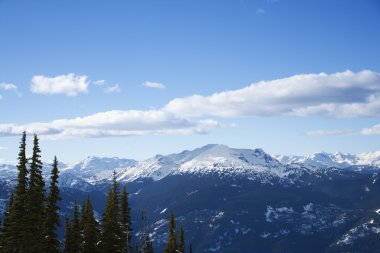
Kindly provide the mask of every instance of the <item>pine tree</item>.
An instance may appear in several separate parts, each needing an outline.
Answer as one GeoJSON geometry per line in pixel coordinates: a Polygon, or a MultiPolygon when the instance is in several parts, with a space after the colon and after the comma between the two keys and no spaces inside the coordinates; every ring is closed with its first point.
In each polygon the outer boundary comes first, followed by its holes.
{"type": "Polygon", "coordinates": [[[121,252],[124,253],[132,252],[133,247],[132,246],[131,242],[132,234],[132,229],[131,222],[130,209],[128,201],[128,194],[126,190],[126,186],[124,186],[122,191],[120,203],[120,213],[121,233],[122,237],[121,242],[122,249],[121,252]]]}
{"type": "Polygon", "coordinates": [[[184,231],[183,226],[181,226],[180,231],[180,241],[179,250],[181,253],[185,253],[185,244],[184,231]]]}
{"type": "Polygon", "coordinates": [[[72,225],[69,218],[66,215],[65,220],[65,235],[64,248],[63,253],[75,253],[73,250],[73,245],[72,247],[73,242],[72,227],[72,225]]]}
{"type": "Polygon", "coordinates": [[[146,244],[144,249],[144,253],[154,253],[153,247],[153,243],[149,235],[148,234],[146,238],[145,241],[146,239],[146,244]]]}
{"type": "Polygon", "coordinates": [[[60,225],[59,208],[57,202],[61,200],[59,193],[58,182],[59,173],[58,166],[58,162],[56,157],[54,157],[51,174],[51,178],[49,190],[49,194],[47,198],[46,214],[45,229],[46,229],[45,236],[46,240],[45,245],[45,252],[51,253],[60,252],[59,248],[60,242],[58,236],[56,232],[56,228],[60,225]]]}
{"type": "Polygon", "coordinates": [[[30,169],[30,173],[29,186],[27,204],[28,211],[26,217],[28,220],[27,224],[24,228],[27,234],[28,250],[30,252],[40,253],[44,250],[45,232],[44,226],[45,222],[45,201],[44,188],[45,184],[42,175],[42,163],[40,159],[41,157],[40,155],[41,151],[39,147],[39,141],[38,137],[34,134],[33,148],[33,152],[31,160],[30,169]]]}
{"type": "Polygon", "coordinates": [[[116,253],[121,251],[121,228],[119,210],[119,201],[118,184],[116,180],[116,174],[114,171],[113,180],[113,187],[109,190],[106,202],[105,212],[104,212],[102,220],[101,245],[102,251],[106,253],[107,252],[114,252],[116,253]]]}
{"type": "Polygon", "coordinates": [[[5,210],[3,223],[2,224],[0,234],[0,252],[9,252],[10,250],[10,248],[8,244],[10,243],[9,240],[8,236],[10,235],[9,231],[10,227],[11,229],[10,224],[9,210],[12,205],[13,205],[14,197],[13,192],[11,192],[11,194],[5,210]]]}
{"type": "Polygon", "coordinates": [[[8,211],[6,222],[6,228],[3,232],[2,248],[2,252],[12,252],[16,253],[20,252],[26,252],[28,248],[27,237],[25,231],[27,221],[24,214],[29,212],[26,208],[28,188],[27,190],[28,180],[27,176],[28,172],[27,168],[26,147],[26,132],[23,132],[19,148],[20,148],[18,156],[18,163],[17,167],[18,171],[18,175],[17,184],[12,194],[13,200],[9,206],[8,211]]]}
{"type": "Polygon", "coordinates": [[[138,232],[139,238],[139,246],[141,253],[145,253],[147,247],[147,243],[149,238],[148,237],[146,226],[147,220],[146,222],[146,217],[143,211],[142,210],[141,217],[141,223],[139,233],[138,232]]]}
{"type": "Polygon", "coordinates": [[[79,209],[76,199],[74,202],[74,208],[73,213],[74,211],[72,226],[72,232],[71,230],[72,236],[72,248],[73,252],[78,253],[80,252],[81,248],[82,241],[81,234],[81,225],[79,215],[79,209]]]}
{"type": "Polygon", "coordinates": [[[176,227],[174,215],[173,210],[171,213],[169,227],[169,236],[167,245],[165,249],[165,253],[176,253],[176,252],[178,249],[177,239],[176,232],[176,227]]]}
{"type": "Polygon", "coordinates": [[[83,235],[83,253],[94,253],[98,252],[97,246],[98,238],[98,234],[97,225],[98,225],[94,217],[94,213],[90,197],[88,196],[87,202],[85,206],[85,212],[81,212],[83,213],[82,217],[83,235]]]}
{"type": "Polygon", "coordinates": [[[144,252],[145,253],[154,253],[153,243],[150,239],[150,237],[146,239],[148,240],[147,243],[146,248],[144,252]]]}
{"type": "Polygon", "coordinates": [[[192,250],[192,244],[190,242],[189,253],[193,253],[192,250]]]}

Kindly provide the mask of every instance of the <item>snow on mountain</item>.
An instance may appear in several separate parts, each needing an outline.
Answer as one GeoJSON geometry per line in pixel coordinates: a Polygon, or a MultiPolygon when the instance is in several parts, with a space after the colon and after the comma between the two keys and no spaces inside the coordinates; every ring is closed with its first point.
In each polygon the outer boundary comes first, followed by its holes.
{"type": "MultiPolygon", "coordinates": [[[[0,180],[9,180],[16,179],[17,177],[18,172],[17,167],[16,165],[4,164],[0,164],[0,180]]],[[[42,172],[44,176],[48,177],[50,174],[52,168],[51,163],[44,163],[43,165],[42,172]]],[[[63,168],[67,166],[66,165],[62,163],[59,163],[58,166],[59,168],[63,168]]]]}
{"type": "Polygon", "coordinates": [[[378,152],[364,153],[358,155],[354,155],[345,153],[338,152],[333,154],[324,152],[320,152],[307,156],[275,156],[281,163],[286,164],[297,164],[295,163],[303,164],[306,166],[316,168],[329,168],[327,167],[345,168],[357,165],[367,165],[371,166],[380,167],[380,151],[376,151],[378,152]]]}
{"type": "Polygon", "coordinates": [[[229,173],[240,174],[244,173],[248,175],[252,173],[265,172],[269,172],[276,175],[282,175],[284,172],[284,166],[279,162],[260,149],[248,150],[250,149],[238,149],[230,148],[224,145],[211,144],[191,151],[184,151],[178,154],[171,154],[167,156],[158,155],[145,161],[142,161],[133,166],[126,168],[119,175],[118,179],[124,181],[133,181],[142,178],[151,178],[156,181],[161,179],[170,174],[178,174],[189,173],[193,174],[206,173],[222,173],[227,176],[229,173]]]}
{"type": "MultiPolygon", "coordinates": [[[[87,184],[95,184],[99,182],[110,180],[115,169],[119,180],[126,181],[133,181],[145,178],[150,178],[156,181],[161,179],[169,175],[190,173],[197,174],[217,173],[221,175],[243,175],[249,178],[253,175],[259,174],[272,177],[283,177],[302,169],[307,168],[313,170],[320,168],[327,168],[331,167],[340,168],[346,168],[352,166],[360,166],[367,165],[375,167],[380,167],[380,151],[355,155],[340,153],[331,154],[324,152],[315,153],[308,156],[276,156],[274,158],[267,154],[261,149],[240,149],[230,148],[224,145],[210,144],[203,147],[188,151],[166,155],[157,155],[149,159],[139,162],[135,160],[113,157],[111,158],[90,156],[76,164],[67,165],[62,163],[58,164],[61,172],[60,184],[64,186],[71,187],[88,188],[87,184]],[[292,167],[292,171],[288,170],[292,167]]],[[[17,166],[4,164],[0,166],[0,181],[10,180],[13,181],[17,178],[17,166]]],[[[51,170],[51,164],[45,163],[43,169],[43,174],[48,180],[51,170]]]]}
{"type": "Polygon", "coordinates": [[[369,165],[373,166],[380,167],[380,151],[374,151],[376,152],[362,153],[358,155],[358,160],[357,165],[369,165]]]}
{"type": "Polygon", "coordinates": [[[123,168],[131,166],[137,163],[137,161],[130,159],[126,159],[114,157],[113,158],[101,157],[89,156],[84,160],[78,163],[70,165],[62,169],[61,170],[62,174],[70,174],[82,179],[89,183],[93,183],[107,179],[112,179],[112,174],[114,170],[117,172],[123,168]]]}
{"type": "Polygon", "coordinates": [[[7,164],[0,164],[0,180],[6,180],[12,178],[16,178],[17,176],[17,171],[16,166],[7,164]]]}

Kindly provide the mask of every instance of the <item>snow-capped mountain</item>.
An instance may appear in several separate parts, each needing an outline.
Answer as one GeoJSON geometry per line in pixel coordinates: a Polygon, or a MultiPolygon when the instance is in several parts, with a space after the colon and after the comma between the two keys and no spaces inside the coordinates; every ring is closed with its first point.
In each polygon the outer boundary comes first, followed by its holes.
{"type": "Polygon", "coordinates": [[[61,169],[62,174],[71,174],[84,180],[89,183],[95,183],[99,181],[111,179],[113,171],[118,172],[124,168],[135,165],[138,161],[131,159],[125,159],[114,157],[112,158],[90,156],[80,162],[75,164],[69,165],[61,169]]]}
{"type": "Polygon", "coordinates": [[[260,149],[248,150],[250,149],[234,149],[224,145],[211,144],[191,151],[184,151],[178,154],[171,154],[166,156],[158,155],[154,157],[125,168],[119,175],[118,179],[122,181],[132,181],[143,178],[150,178],[156,181],[170,175],[191,173],[192,174],[203,174],[216,173],[225,175],[234,174],[242,174],[249,176],[253,173],[265,172],[277,175],[284,174],[284,166],[278,161],[270,156],[260,149]]]}
{"type": "MultiPolygon", "coordinates": [[[[100,157],[90,156],[83,160],[77,163],[68,165],[63,163],[58,164],[62,175],[61,183],[68,187],[81,186],[85,183],[93,185],[111,179],[113,171],[116,171],[118,180],[128,182],[143,179],[152,179],[155,181],[162,179],[169,175],[184,174],[206,174],[215,173],[223,176],[236,175],[251,177],[259,174],[271,177],[284,177],[288,176],[290,172],[307,168],[311,170],[330,168],[331,167],[343,169],[348,167],[357,166],[371,166],[376,168],[380,168],[380,151],[355,155],[340,153],[333,154],[324,152],[315,153],[308,156],[270,156],[261,149],[235,149],[224,145],[215,144],[211,144],[189,151],[187,150],[180,153],[165,155],[157,155],[144,161],[139,161],[114,157],[100,157]]],[[[14,180],[17,176],[17,171],[16,166],[12,165],[0,164],[0,180],[14,180]]],[[[48,178],[51,168],[51,164],[45,163],[43,169],[43,174],[48,178]]]]}
{"type": "Polygon", "coordinates": [[[352,166],[371,166],[380,167],[380,151],[376,151],[378,152],[363,153],[356,155],[338,152],[333,154],[324,152],[320,152],[312,154],[308,156],[284,156],[280,155],[274,157],[279,161],[284,164],[302,164],[309,167],[318,168],[327,168],[331,167],[340,168],[346,168],[352,166]]]}
{"type": "MultiPolygon", "coordinates": [[[[212,144],[192,150],[168,155],[157,155],[144,161],[116,158],[89,157],[78,163],[70,165],[60,164],[60,176],[59,181],[62,198],[60,213],[62,217],[72,213],[73,200],[84,201],[90,193],[97,214],[102,215],[107,191],[114,169],[120,182],[128,187],[133,219],[137,221],[143,209],[149,220],[149,228],[157,250],[162,251],[167,238],[167,229],[170,211],[174,211],[177,218],[175,223],[184,225],[187,243],[192,243],[194,252],[252,253],[257,252],[330,252],[375,252],[380,246],[380,172],[380,152],[353,155],[340,153],[330,154],[322,152],[306,156],[280,156],[272,157],[260,149],[236,149],[221,145],[212,144]],[[363,248],[363,245],[373,245],[374,250],[363,248]],[[360,167],[370,167],[364,173],[360,167]]],[[[2,216],[11,190],[17,177],[17,168],[12,165],[0,165],[0,216],[2,216]]],[[[48,181],[51,164],[44,164],[44,176],[48,181]]],[[[133,225],[134,231],[138,232],[138,222],[133,225]]]]}

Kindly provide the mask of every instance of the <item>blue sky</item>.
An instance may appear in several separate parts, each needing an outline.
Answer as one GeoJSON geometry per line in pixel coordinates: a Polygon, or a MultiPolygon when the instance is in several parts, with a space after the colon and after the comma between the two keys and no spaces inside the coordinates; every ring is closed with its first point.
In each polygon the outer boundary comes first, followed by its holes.
{"type": "Polygon", "coordinates": [[[251,148],[261,147],[270,154],[306,154],[319,151],[360,153],[380,150],[380,84],[380,3],[375,0],[354,1],[324,0],[312,1],[288,0],[191,0],[87,1],[83,0],[47,1],[0,0],[0,162],[10,162],[16,160],[20,131],[37,132],[42,139],[43,159],[49,161],[55,154],[63,162],[77,161],[89,155],[116,156],[143,159],[158,153],[178,152],[211,143],[222,143],[232,147],[251,148]]]}

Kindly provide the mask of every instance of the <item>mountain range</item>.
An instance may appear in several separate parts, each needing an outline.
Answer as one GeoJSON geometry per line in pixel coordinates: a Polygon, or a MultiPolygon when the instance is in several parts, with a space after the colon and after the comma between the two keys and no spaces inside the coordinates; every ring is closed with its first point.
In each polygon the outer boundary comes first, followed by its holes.
{"type": "MultiPolygon", "coordinates": [[[[211,144],[194,150],[168,155],[157,155],[147,160],[137,161],[132,159],[89,157],[78,163],[69,165],[60,163],[60,186],[63,199],[61,206],[61,216],[70,214],[74,199],[83,200],[89,194],[93,197],[96,216],[100,219],[107,190],[111,181],[113,171],[116,171],[117,179],[121,184],[127,184],[134,217],[139,217],[139,212],[145,211],[148,218],[150,231],[157,249],[162,249],[167,236],[166,232],[170,209],[175,212],[178,224],[184,225],[188,243],[192,243],[194,252],[364,252],[375,252],[380,246],[380,186],[378,173],[380,168],[380,151],[355,155],[339,153],[331,154],[323,152],[313,154],[309,156],[272,156],[259,149],[236,149],[221,145],[211,144]]],[[[4,208],[9,192],[15,184],[17,173],[15,166],[2,164],[0,168],[0,210],[4,208]]],[[[43,170],[47,180],[51,165],[45,164],[43,170]]],[[[137,220],[134,225],[136,233],[139,225],[137,220]]]]}

